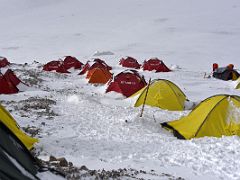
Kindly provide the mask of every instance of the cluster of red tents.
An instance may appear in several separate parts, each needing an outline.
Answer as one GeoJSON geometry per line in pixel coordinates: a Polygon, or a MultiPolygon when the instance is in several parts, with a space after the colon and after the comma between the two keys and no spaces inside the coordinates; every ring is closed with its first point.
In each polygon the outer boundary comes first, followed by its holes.
{"type": "MultiPolygon", "coordinates": [[[[74,69],[80,70],[79,76],[86,74],[86,78],[89,83],[98,84],[104,84],[108,83],[108,87],[106,92],[114,91],[122,94],[127,97],[131,96],[133,94],[137,91],[146,86],[146,82],[143,76],[142,76],[135,70],[127,70],[122,72],[118,74],[113,78],[113,74],[111,73],[112,67],[110,66],[104,61],[100,59],[95,59],[92,61],[88,61],[85,65],[76,58],[71,56],[67,56],[62,60],[53,61],[49,62],[43,66],[43,71],[54,71],[60,73],[70,73],[69,69],[73,68],[74,69]]],[[[127,57],[120,59],[119,64],[123,67],[139,69],[141,68],[144,70],[159,72],[166,72],[171,71],[160,59],[154,58],[144,61],[143,65],[139,64],[135,58],[127,57]]],[[[25,85],[17,77],[9,68],[5,73],[0,73],[0,83],[1,87],[0,90],[0,94],[5,94],[16,93],[22,90],[18,88],[20,84],[25,85]]],[[[0,57],[0,68],[10,65],[9,61],[5,58],[0,57]]]]}
{"type": "MultiPolygon", "coordinates": [[[[50,71],[54,70],[54,71],[62,73],[68,73],[68,69],[73,67],[76,69],[81,69],[79,75],[83,75],[86,74],[86,78],[89,83],[96,84],[106,84],[108,81],[108,86],[106,92],[114,91],[122,94],[127,97],[131,96],[133,94],[139,90],[146,86],[146,82],[143,76],[142,76],[135,70],[127,70],[122,72],[118,74],[113,78],[113,76],[111,72],[112,68],[104,61],[100,59],[94,59],[93,61],[89,61],[84,65],[74,57],[68,56],[64,60],[56,61],[52,61],[43,66],[43,70],[50,71]],[[78,66],[66,66],[67,61],[71,65],[78,64],[78,66]]],[[[159,72],[167,72],[171,71],[162,61],[157,58],[153,58],[146,61],[144,61],[143,65],[139,64],[135,58],[132,57],[120,58],[119,64],[123,67],[136,69],[140,69],[142,67],[143,70],[159,72]]]]}
{"type": "MultiPolygon", "coordinates": [[[[66,56],[64,60],[51,61],[48,63],[44,65],[43,70],[48,71],[55,71],[61,73],[69,73],[68,69],[72,68],[77,69],[82,69],[82,70],[79,75],[85,74],[89,69],[100,68],[104,69],[111,70],[112,68],[106,64],[106,62],[100,59],[96,59],[92,62],[88,61],[84,66],[77,58],[70,56],[66,56]]],[[[142,66],[142,69],[148,71],[163,72],[167,72],[171,71],[164,63],[163,61],[157,58],[153,58],[144,61],[143,65],[139,64],[137,60],[135,58],[131,57],[127,57],[125,58],[121,58],[119,62],[119,64],[123,67],[129,68],[140,69],[142,66]]]]}
{"type": "Polygon", "coordinates": [[[16,93],[25,89],[27,85],[22,82],[15,74],[12,70],[7,67],[11,64],[10,63],[6,58],[0,57],[0,69],[1,67],[0,74],[0,94],[11,94],[16,93]]]}
{"type": "Polygon", "coordinates": [[[63,59],[65,60],[55,60],[48,63],[43,66],[43,70],[48,71],[55,71],[61,73],[69,73],[69,71],[68,70],[72,68],[77,69],[81,69],[83,65],[84,64],[80,62],[77,58],[71,56],[67,56],[63,59]]]}
{"type": "Polygon", "coordinates": [[[163,61],[157,58],[152,58],[148,60],[145,60],[142,66],[138,62],[135,58],[129,57],[125,57],[127,58],[122,58],[119,62],[120,65],[122,65],[122,67],[132,68],[136,69],[140,69],[142,67],[143,70],[159,72],[167,72],[171,71],[163,62],[163,61]]]}

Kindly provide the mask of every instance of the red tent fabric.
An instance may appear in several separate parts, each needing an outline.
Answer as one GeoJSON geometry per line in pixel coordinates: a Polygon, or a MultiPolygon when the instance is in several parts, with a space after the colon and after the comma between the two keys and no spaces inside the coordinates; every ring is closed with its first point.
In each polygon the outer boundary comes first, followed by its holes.
{"type": "Polygon", "coordinates": [[[133,94],[147,85],[145,84],[147,84],[143,76],[140,76],[137,71],[133,70],[127,70],[125,71],[124,71],[115,76],[113,80],[109,85],[106,91],[107,92],[114,91],[122,94],[127,97],[131,96],[133,94]]]}
{"type": "Polygon", "coordinates": [[[14,86],[18,86],[19,84],[20,82],[21,84],[21,80],[16,76],[12,70],[8,69],[5,73],[4,75],[7,81],[11,82],[14,86]]]}
{"type": "Polygon", "coordinates": [[[63,62],[65,69],[67,69],[67,70],[71,68],[77,69],[81,69],[81,68],[83,65],[84,64],[80,62],[77,58],[70,56],[66,56],[63,62]]]}
{"type": "Polygon", "coordinates": [[[0,57],[0,68],[7,67],[5,66],[10,65],[10,62],[6,59],[8,58],[2,57],[0,57]]]}
{"type": "Polygon", "coordinates": [[[157,59],[159,58],[154,58],[150,59],[148,61],[144,61],[143,68],[143,70],[146,70],[151,71],[156,70],[156,72],[167,72],[172,71],[162,62],[164,61],[157,59]]]}
{"type": "Polygon", "coordinates": [[[100,59],[96,59],[92,62],[88,61],[83,67],[81,73],[80,71],[79,75],[83,75],[84,74],[88,71],[95,68],[106,69],[109,71],[113,68],[112,67],[106,64],[105,61],[104,61],[100,59]]]}
{"type": "Polygon", "coordinates": [[[2,74],[0,72],[0,94],[10,94],[17,93],[19,91],[17,87],[8,79],[2,74]]]}
{"type": "Polygon", "coordinates": [[[135,58],[131,57],[128,57],[120,59],[119,64],[123,66],[122,67],[132,68],[139,69],[140,69],[140,65],[141,66],[135,58]]]}
{"type": "Polygon", "coordinates": [[[97,58],[98,59],[94,59],[94,64],[89,68],[91,69],[95,68],[99,66],[101,69],[101,65],[104,69],[105,68],[108,70],[112,70],[112,67],[108,65],[107,64],[106,62],[102,60],[97,58]]]}
{"type": "Polygon", "coordinates": [[[80,73],[79,74],[79,75],[83,75],[84,74],[89,70],[90,66],[89,62],[87,62],[83,67],[80,73]]]}
{"type": "Polygon", "coordinates": [[[69,73],[65,68],[63,64],[63,61],[57,60],[59,61],[53,61],[49,62],[43,66],[43,70],[48,71],[53,71],[55,70],[56,72],[63,73],[69,73]]]}

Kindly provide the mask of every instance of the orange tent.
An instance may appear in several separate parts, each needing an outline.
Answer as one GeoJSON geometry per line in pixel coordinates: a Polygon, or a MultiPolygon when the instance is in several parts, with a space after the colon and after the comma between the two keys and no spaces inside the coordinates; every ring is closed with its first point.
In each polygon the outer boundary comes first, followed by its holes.
{"type": "Polygon", "coordinates": [[[107,69],[103,68],[96,68],[89,70],[87,75],[86,78],[90,80],[87,82],[91,83],[95,83],[104,84],[108,82],[112,77],[112,75],[107,69]]]}

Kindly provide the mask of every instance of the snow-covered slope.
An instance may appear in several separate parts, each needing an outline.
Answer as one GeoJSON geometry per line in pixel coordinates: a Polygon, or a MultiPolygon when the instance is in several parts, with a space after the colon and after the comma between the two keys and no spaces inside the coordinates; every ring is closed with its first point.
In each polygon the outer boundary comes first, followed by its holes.
{"type": "MultiPolygon", "coordinates": [[[[198,102],[212,95],[222,93],[240,95],[240,91],[234,89],[234,82],[230,81],[226,82],[210,78],[203,78],[205,72],[210,72],[212,63],[217,62],[221,65],[232,63],[239,69],[240,23],[240,2],[236,0],[204,0],[200,1],[182,0],[123,0],[119,1],[113,0],[50,0],[46,1],[38,0],[0,0],[0,56],[7,56],[11,62],[24,63],[36,60],[43,63],[67,55],[74,55],[84,62],[94,57],[94,52],[98,51],[113,52],[114,55],[103,55],[98,57],[105,59],[107,63],[113,66],[113,73],[118,73],[125,69],[117,65],[120,57],[128,55],[135,56],[141,63],[145,58],[156,57],[162,58],[167,65],[175,67],[173,72],[165,73],[140,72],[148,79],[165,78],[174,82],[180,87],[191,101],[198,102]]],[[[155,174],[167,173],[189,179],[240,179],[239,147],[240,143],[239,137],[203,138],[186,141],[178,140],[171,134],[160,127],[159,123],[164,121],[175,120],[190,111],[174,112],[166,111],[155,108],[146,107],[143,118],[139,118],[140,108],[133,108],[134,100],[124,98],[113,93],[105,94],[106,86],[95,86],[88,84],[84,76],[78,76],[76,71],[68,75],[42,72],[39,64],[34,63],[29,65],[22,66],[12,65],[16,72],[26,83],[30,83],[34,86],[25,92],[13,95],[0,95],[0,100],[11,112],[22,127],[35,126],[40,129],[39,136],[40,142],[36,147],[40,157],[45,158],[51,155],[59,157],[64,156],[76,166],[84,165],[93,169],[101,169],[134,168],[149,171],[154,170],[155,174]]],[[[159,180],[159,175],[154,178],[159,180]]]]}
{"type": "Polygon", "coordinates": [[[171,0],[167,1],[161,0],[101,0],[103,1],[90,0],[86,1],[82,0],[50,0],[46,1],[38,0],[24,0],[20,1],[16,0],[0,0],[1,7],[0,17],[1,26],[0,33],[0,45],[1,55],[9,57],[9,59],[15,62],[31,62],[35,60],[43,62],[70,54],[85,59],[89,57],[97,50],[102,51],[110,50],[118,55],[132,55],[142,60],[154,56],[162,58],[169,64],[178,64],[182,66],[197,69],[201,68],[208,69],[213,62],[218,62],[222,65],[226,65],[232,63],[239,67],[240,65],[238,60],[239,54],[238,48],[240,44],[239,40],[240,36],[239,32],[240,26],[238,22],[240,14],[240,2],[237,0],[210,0],[196,1],[186,0],[182,1],[176,0],[171,0]]]}

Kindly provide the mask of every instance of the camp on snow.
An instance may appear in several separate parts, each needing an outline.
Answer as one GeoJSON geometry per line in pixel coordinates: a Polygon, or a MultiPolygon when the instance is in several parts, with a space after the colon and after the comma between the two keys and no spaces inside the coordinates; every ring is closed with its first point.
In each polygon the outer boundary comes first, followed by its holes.
{"type": "Polygon", "coordinates": [[[240,112],[239,110],[240,106],[240,96],[232,95],[226,95],[218,95],[212,96],[204,100],[198,105],[186,116],[174,121],[162,123],[161,125],[168,130],[172,131],[175,136],[181,139],[185,139],[198,138],[206,136],[219,137],[225,136],[240,135],[240,122],[239,124],[240,112]]]}
{"type": "Polygon", "coordinates": [[[1,122],[7,126],[19,139],[25,146],[29,150],[33,148],[34,142],[35,144],[38,140],[29,136],[22,131],[21,130],[19,127],[19,125],[17,123],[7,110],[1,105],[0,106],[0,122],[1,122]]]}
{"type": "Polygon", "coordinates": [[[158,59],[159,58],[152,58],[146,61],[144,61],[142,68],[143,66],[143,70],[159,72],[167,72],[171,71],[164,63],[163,61],[158,59]]]}
{"type": "Polygon", "coordinates": [[[6,67],[6,66],[10,65],[10,62],[6,59],[8,58],[2,57],[0,55],[0,68],[6,67]]]}
{"type": "Polygon", "coordinates": [[[129,57],[123,58],[121,58],[119,62],[119,66],[120,65],[123,67],[129,68],[140,69],[141,66],[135,58],[131,57],[127,56],[129,57]]]}
{"type": "Polygon", "coordinates": [[[126,70],[116,75],[112,81],[110,83],[106,91],[107,92],[114,91],[118,93],[120,93],[125,96],[128,97],[135,93],[147,85],[145,84],[147,84],[143,76],[140,76],[138,72],[134,70],[126,70]]]}
{"type": "Polygon", "coordinates": [[[228,80],[237,80],[240,76],[240,75],[237,71],[233,69],[234,67],[234,65],[233,64],[229,64],[229,65],[225,67],[221,67],[219,68],[217,63],[214,63],[213,66],[213,77],[219,79],[227,81],[228,80]]]}
{"type": "Polygon", "coordinates": [[[136,93],[132,95],[132,97],[138,95],[139,95],[134,106],[138,107],[144,104],[151,106],[156,107],[158,107],[162,109],[174,111],[180,111],[184,110],[185,106],[185,102],[188,101],[185,94],[182,91],[177,85],[170,81],[165,79],[158,79],[150,82],[150,84],[136,93]]]}
{"type": "Polygon", "coordinates": [[[24,83],[16,76],[12,70],[8,69],[4,72],[0,71],[0,94],[9,94],[18,93],[19,91],[23,91],[27,89],[28,86],[24,83]]]}
{"type": "Polygon", "coordinates": [[[107,69],[103,68],[92,68],[94,69],[90,69],[87,74],[86,79],[88,79],[88,83],[95,84],[105,84],[112,78],[112,74],[107,69]]]}
{"type": "Polygon", "coordinates": [[[82,70],[79,74],[79,75],[83,75],[84,74],[88,71],[95,68],[107,69],[109,72],[112,68],[112,67],[108,65],[107,64],[106,62],[100,59],[95,59],[91,62],[92,61],[88,61],[83,67],[82,70]]]}

